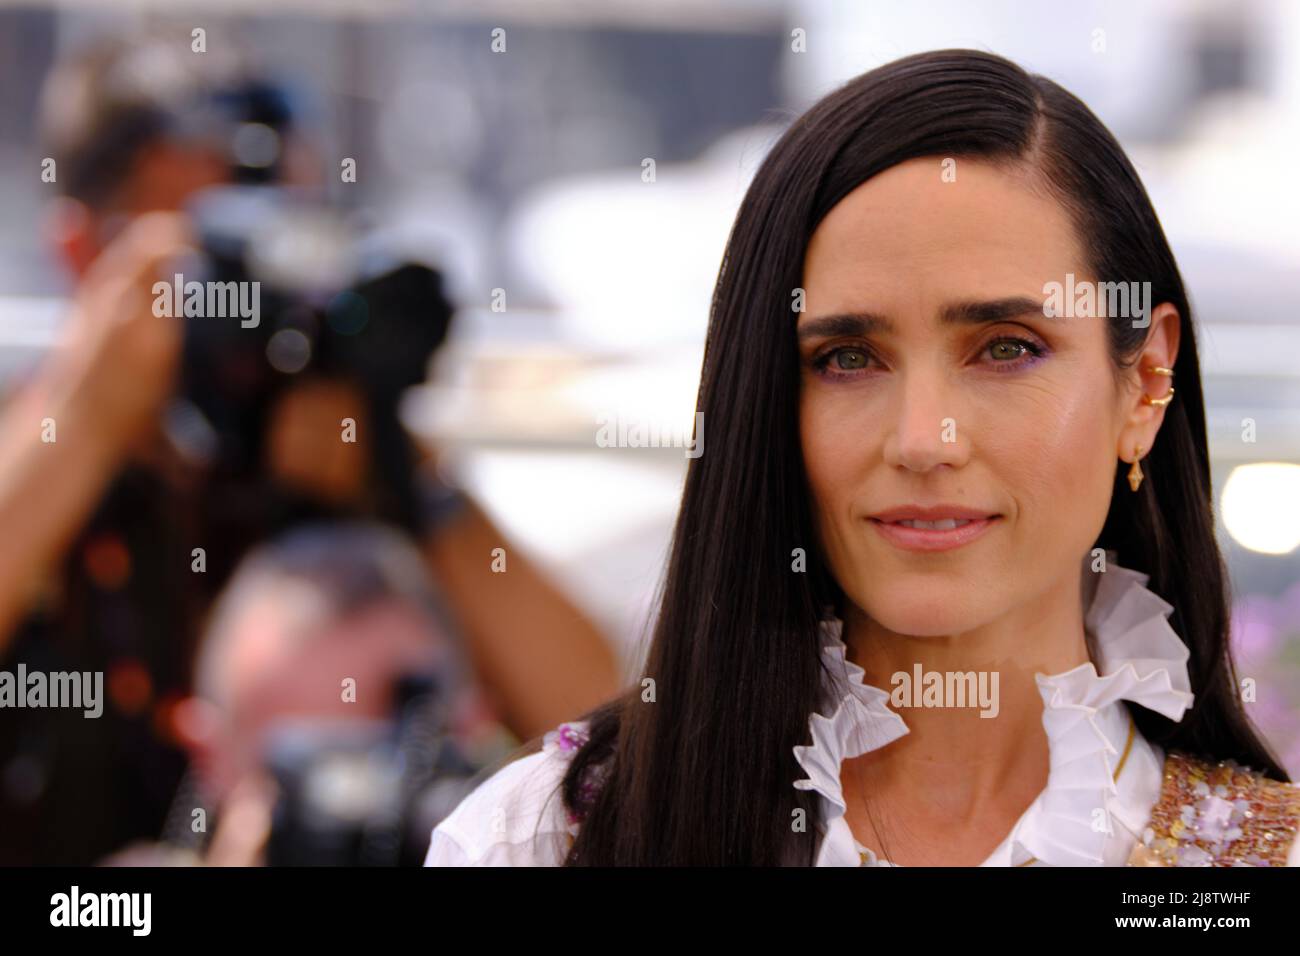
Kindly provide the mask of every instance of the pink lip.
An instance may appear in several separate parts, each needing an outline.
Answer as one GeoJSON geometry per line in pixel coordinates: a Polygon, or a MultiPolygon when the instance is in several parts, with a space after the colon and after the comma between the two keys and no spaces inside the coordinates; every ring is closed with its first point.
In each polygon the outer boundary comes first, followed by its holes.
{"type": "Polygon", "coordinates": [[[905,520],[937,521],[946,519],[965,520],[976,520],[997,517],[996,513],[986,510],[966,508],[960,506],[939,504],[932,506],[909,505],[892,508],[870,515],[871,519],[886,522],[894,522],[905,520]]]}
{"type": "Polygon", "coordinates": [[[946,551],[966,545],[983,535],[1001,519],[1001,515],[968,515],[946,514],[928,518],[928,516],[909,514],[897,519],[881,520],[872,515],[871,527],[876,529],[885,540],[907,551],[946,551]],[[937,522],[946,518],[967,519],[971,522],[946,531],[930,528],[910,528],[903,524],[894,524],[892,520],[901,520],[905,518],[914,518],[923,522],[937,522]]]}

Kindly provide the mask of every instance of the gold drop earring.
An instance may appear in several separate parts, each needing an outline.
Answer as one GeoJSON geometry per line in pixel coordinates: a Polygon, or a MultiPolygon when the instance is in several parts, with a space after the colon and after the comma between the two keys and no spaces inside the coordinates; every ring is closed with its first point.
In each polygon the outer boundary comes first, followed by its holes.
{"type": "Polygon", "coordinates": [[[1132,492],[1137,492],[1145,476],[1140,466],[1140,460],[1143,450],[1142,446],[1137,446],[1132,464],[1127,476],[1132,492]]]}

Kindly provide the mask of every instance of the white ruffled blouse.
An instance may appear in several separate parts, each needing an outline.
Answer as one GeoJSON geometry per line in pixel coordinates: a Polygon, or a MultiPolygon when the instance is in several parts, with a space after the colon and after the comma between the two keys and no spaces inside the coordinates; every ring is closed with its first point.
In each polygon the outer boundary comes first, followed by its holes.
{"type": "MultiPolygon", "coordinates": [[[[1178,722],[1193,700],[1186,663],[1190,653],[1165,619],[1173,608],[1145,587],[1147,576],[1109,562],[1106,572],[1084,576],[1090,591],[1084,625],[1093,637],[1098,660],[1055,675],[1035,675],[1044,706],[1042,720],[1049,744],[1050,766],[1047,785],[980,866],[1122,866],[1127,862],[1160,795],[1165,753],[1135,729],[1128,757],[1117,780],[1113,777],[1129,737],[1131,716],[1122,701],[1131,701],[1178,722]],[[1097,808],[1106,807],[1111,832],[1094,825],[1097,808]]],[[[542,750],[507,765],[475,789],[433,830],[426,866],[482,865],[561,866],[577,825],[569,822],[557,790],[572,750],[563,734],[547,733],[542,750]]],[[[901,716],[887,706],[891,694],[865,682],[863,669],[847,659],[840,620],[822,622],[822,654],[831,675],[820,711],[810,716],[811,745],[794,747],[795,758],[807,776],[794,782],[794,787],[820,795],[818,866],[893,866],[856,841],[847,823],[840,774],[843,761],[889,744],[910,731],[901,716]]],[[[1287,865],[1300,866],[1299,839],[1292,847],[1287,865]]]]}

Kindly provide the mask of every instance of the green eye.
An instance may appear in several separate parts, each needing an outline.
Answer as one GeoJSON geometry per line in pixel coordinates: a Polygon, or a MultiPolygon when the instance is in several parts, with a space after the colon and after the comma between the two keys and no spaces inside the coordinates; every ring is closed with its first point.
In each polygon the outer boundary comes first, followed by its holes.
{"type": "Polygon", "coordinates": [[[1021,343],[1009,339],[992,343],[989,347],[989,353],[995,359],[1001,361],[1015,360],[1021,357],[1027,352],[1027,348],[1021,343]]]}
{"type": "Polygon", "coordinates": [[[835,367],[845,370],[856,370],[866,367],[867,359],[865,353],[858,350],[848,349],[840,349],[835,356],[835,367]]]}

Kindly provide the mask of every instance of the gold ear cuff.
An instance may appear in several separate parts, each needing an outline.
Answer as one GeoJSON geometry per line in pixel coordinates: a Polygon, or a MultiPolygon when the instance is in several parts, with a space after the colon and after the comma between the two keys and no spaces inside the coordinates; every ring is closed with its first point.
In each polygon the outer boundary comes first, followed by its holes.
{"type": "MultiPolygon", "coordinates": [[[[1153,398],[1144,392],[1142,399],[1144,404],[1156,407],[1165,407],[1172,401],[1175,390],[1171,385],[1167,393],[1159,398],[1153,398]]],[[[1144,370],[1150,374],[1154,374],[1172,378],[1174,374],[1173,369],[1160,366],[1147,366],[1144,370]]]]}

